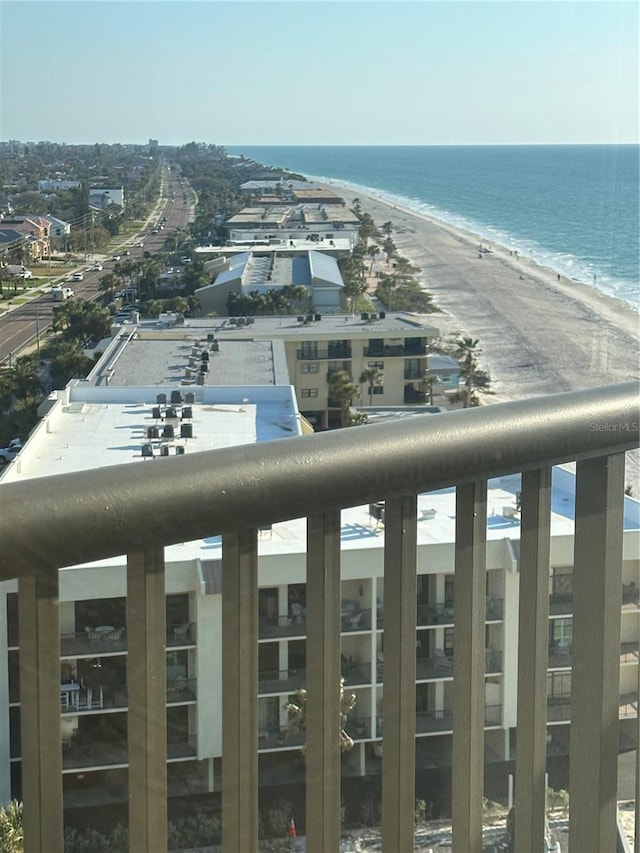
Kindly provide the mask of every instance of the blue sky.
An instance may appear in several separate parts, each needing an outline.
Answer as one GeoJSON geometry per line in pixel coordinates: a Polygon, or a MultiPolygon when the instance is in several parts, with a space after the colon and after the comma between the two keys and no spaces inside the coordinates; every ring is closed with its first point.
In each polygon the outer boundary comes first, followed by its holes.
{"type": "Polygon", "coordinates": [[[328,144],[482,144],[638,142],[638,6],[635,1],[475,0],[256,0],[216,0],[133,2],[0,0],[0,138],[68,142],[146,142],[150,136],[167,145],[195,140],[227,145],[328,144]]]}

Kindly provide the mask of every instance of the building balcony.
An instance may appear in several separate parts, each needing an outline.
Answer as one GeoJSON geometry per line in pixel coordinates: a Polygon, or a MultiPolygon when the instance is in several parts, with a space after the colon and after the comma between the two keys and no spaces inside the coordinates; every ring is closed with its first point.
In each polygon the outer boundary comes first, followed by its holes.
{"type": "Polygon", "coordinates": [[[377,345],[365,347],[364,352],[365,357],[373,358],[402,357],[419,357],[427,354],[427,343],[420,345],[377,345]]]}
{"type": "MultiPolygon", "coordinates": [[[[128,763],[129,749],[126,741],[118,741],[101,743],[93,742],[84,744],[72,738],[71,742],[62,744],[62,766],[64,771],[83,769],[103,769],[107,767],[126,767],[128,763]]],[[[167,761],[195,758],[197,753],[195,736],[182,741],[166,743],[167,761]]]]}
{"type": "Polygon", "coordinates": [[[352,359],[352,353],[351,346],[331,347],[309,351],[302,349],[297,349],[296,354],[298,360],[329,360],[352,359]]]}
{"type": "MultiPolygon", "coordinates": [[[[452,626],[454,623],[454,601],[440,602],[442,603],[424,604],[418,603],[417,614],[417,624],[420,626],[452,626]]],[[[503,599],[487,597],[486,604],[486,621],[501,621],[503,618],[503,599]]]]}
{"type": "MultiPolygon", "coordinates": [[[[63,851],[63,769],[128,765],[130,850],[167,850],[166,762],[196,758],[195,743],[168,743],[166,704],[165,546],[222,536],[222,750],[223,850],[256,853],[258,845],[258,694],[268,685],[285,694],[304,684],[311,698],[306,726],[307,853],[340,848],[340,752],[335,733],[339,710],[341,607],[341,509],[384,501],[384,686],[381,703],[386,761],[382,761],[382,845],[387,850],[413,849],[416,748],[416,671],[418,494],[456,487],[454,660],[450,700],[452,711],[452,823],[456,850],[481,851],[485,739],[487,479],[522,473],[519,557],[514,564],[528,621],[519,623],[517,698],[518,738],[515,797],[517,850],[543,850],[545,808],[551,491],[551,465],[576,462],[574,556],[572,619],[570,827],[572,850],[615,849],[616,805],[609,782],[618,767],[618,718],[637,715],[638,694],[619,695],[620,646],[601,640],[621,632],[622,545],[636,529],[635,506],[624,502],[624,453],[638,443],[637,386],[632,384],[451,412],[446,417],[405,419],[396,422],[168,458],[153,466],[126,465],[0,484],[0,543],[11,559],[1,562],[0,578],[19,581],[21,715],[25,850],[63,851]],[[59,568],[115,558],[127,554],[127,744],[61,744],[60,691],[59,568]],[[307,519],[306,669],[258,675],[258,528],[303,517],[307,519]]],[[[566,698],[549,703],[549,718],[561,719],[566,698]]],[[[374,663],[348,677],[356,683],[374,673],[374,663]]]]}
{"type": "MultiPolygon", "coordinates": [[[[66,689],[71,685],[61,685],[61,692],[60,697],[62,714],[76,714],[90,711],[111,710],[122,710],[127,709],[129,704],[127,686],[123,685],[98,685],[91,687],[75,685],[78,689],[73,691],[66,689]]],[[[196,679],[192,678],[172,679],[167,683],[166,696],[167,704],[184,704],[196,701],[196,679]]]]}
{"type": "MultiPolygon", "coordinates": [[[[99,626],[95,628],[87,628],[83,631],[61,635],[61,657],[66,658],[88,657],[90,658],[112,654],[120,654],[127,651],[127,637],[125,628],[116,628],[112,626],[99,626]]],[[[166,629],[166,647],[191,647],[196,645],[196,623],[181,623],[174,625],[168,625],[166,629]]]]}

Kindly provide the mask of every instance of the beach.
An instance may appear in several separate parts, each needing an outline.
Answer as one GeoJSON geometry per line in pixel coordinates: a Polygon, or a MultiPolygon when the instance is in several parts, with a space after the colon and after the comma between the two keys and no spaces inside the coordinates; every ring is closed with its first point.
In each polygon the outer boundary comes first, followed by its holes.
{"type": "MultiPolygon", "coordinates": [[[[479,339],[479,365],[490,373],[492,394],[482,396],[482,403],[503,402],[555,393],[640,380],[640,314],[629,303],[603,294],[593,286],[558,277],[558,273],[460,229],[425,215],[399,206],[376,195],[356,193],[337,182],[333,184],[351,207],[356,196],[379,228],[387,220],[393,223],[392,237],[400,254],[421,269],[415,278],[431,293],[441,313],[433,314],[433,324],[440,329],[442,339],[457,332],[479,339]]],[[[637,452],[628,455],[627,478],[636,497],[640,492],[640,466],[637,452]]]]}

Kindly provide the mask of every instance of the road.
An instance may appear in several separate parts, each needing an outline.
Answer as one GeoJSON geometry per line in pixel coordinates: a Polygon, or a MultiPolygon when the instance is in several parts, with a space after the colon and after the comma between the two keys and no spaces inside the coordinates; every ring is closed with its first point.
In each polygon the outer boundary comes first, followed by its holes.
{"type": "MultiPolygon", "coordinates": [[[[54,303],[51,294],[46,293],[6,312],[0,319],[0,364],[8,364],[42,336],[52,324],[54,303]]],[[[152,254],[162,251],[166,236],[179,228],[183,229],[194,217],[194,193],[187,187],[187,201],[183,201],[183,191],[179,178],[172,172],[167,172],[162,204],[157,211],[157,219],[166,216],[165,229],[157,235],[146,233],[128,239],[122,250],[128,247],[132,261],[141,257],[146,250],[152,254]],[[143,240],[144,248],[134,246],[139,240],[143,240]]],[[[113,268],[114,260],[103,261],[103,271],[89,271],[88,266],[78,267],[78,271],[84,271],[84,281],[70,284],[76,296],[95,301],[100,295],[98,285],[100,278],[113,268]]]]}

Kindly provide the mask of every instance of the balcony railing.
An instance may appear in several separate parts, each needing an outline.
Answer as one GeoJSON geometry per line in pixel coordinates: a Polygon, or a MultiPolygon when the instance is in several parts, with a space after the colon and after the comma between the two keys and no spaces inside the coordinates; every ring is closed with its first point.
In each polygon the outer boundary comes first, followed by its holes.
{"type": "MultiPolygon", "coordinates": [[[[64,770],[126,766],[130,752],[127,741],[119,741],[99,743],[93,741],[85,744],[72,739],[71,743],[62,743],[62,765],[64,770]]],[[[166,743],[167,760],[172,760],[195,757],[197,753],[195,736],[185,740],[166,743]]],[[[47,847],[42,847],[43,852],[53,848],[47,847]]]]}
{"type": "Polygon", "coordinates": [[[397,345],[379,345],[369,346],[364,348],[364,355],[367,357],[393,357],[397,356],[408,357],[418,357],[427,354],[427,347],[426,343],[422,345],[405,345],[401,344],[397,345]]]}
{"type": "Polygon", "coordinates": [[[350,345],[342,347],[329,347],[325,349],[319,349],[311,351],[302,349],[297,349],[297,360],[322,360],[333,359],[337,360],[344,359],[351,359],[352,353],[350,345]]]}
{"type": "Polygon", "coordinates": [[[340,673],[340,509],[385,500],[384,597],[385,602],[382,793],[382,838],[385,851],[413,849],[416,714],[417,493],[456,486],[455,581],[452,786],[453,848],[470,853],[481,851],[485,710],[485,626],[487,478],[522,472],[522,501],[519,562],[518,745],[516,760],[516,850],[542,850],[544,833],[551,465],[576,460],[574,560],[581,572],[574,574],[570,810],[572,850],[613,850],[616,830],[615,788],[619,713],[637,713],[637,695],[619,704],[619,642],[621,615],[624,452],[638,446],[637,386],[633,384],[482,407],[448,414],[174,457],[152,466],[127,465],[0,484],[0,531],[2,579],[19,578],[22,770],[26,851],[63,851],[62,750],[60,736],[58,569],[127,554],[128,746],[121,755],[128,765],[130,849],[143,852],[167,849],[166,761],[176,757],[177,745],[167,745],[164,546],[222,535],[223,787],[223,850],[256,853],[258,821],[258,527],[307,516],[306,687],[311,698],[307,709],[306,788],[308,853],[338,849],[340,829],[340,758],[336,727],[340,673]]]}
{"type": "MultiPolygon", "coordinates": [[[[423,604],[419,603],[417,609],[417,622],[419,626],[440,625],[454,625],[454,601],[446,601],[441,603],[423,604]]],[[[503,600],[501,599],[487,597],[486,604],[486,621],[500,621],[503,617],[503,600]]]]}

